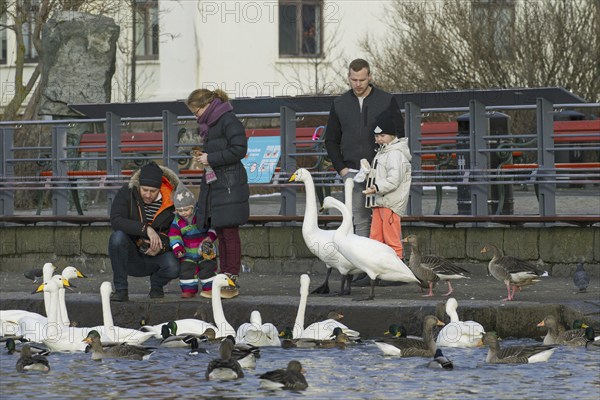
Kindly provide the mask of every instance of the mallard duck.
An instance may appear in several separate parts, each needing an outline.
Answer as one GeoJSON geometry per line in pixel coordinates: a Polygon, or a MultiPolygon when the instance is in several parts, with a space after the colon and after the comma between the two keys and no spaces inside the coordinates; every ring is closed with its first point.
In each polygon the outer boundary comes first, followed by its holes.
{"type": "Polygon", "coordinates": [[[500,347],[496,332],[487,332],[483,335],[482,344],[489,346],[488,354],[485,361],[488,363],[501,364],[517,364],[543,362],[548,361],[555,349],[555,346],[551,345],[521,346],[516,346],[501,348],[500,347]]]}
{"type": "Polygon", "coordinates": [[[498,280],[505,283],[508,294],[507,298],[502,300],[512,301],[516,290],[524,286],[533,284],[539,281],[540,274],[535,265],[518,258],[510,256],[504,256],[502,252],[497,246],[488,243],[481,248],[481,253],[492,252],[492,258],[489,263],[488,268],[488,273],[498,280]]]}
{"type": "Polygon", "coordinates": [[[177,325],[172,321],[162,326],[162,333],[163,341],[162,339],[158,347],[171,348],[188,348],[192,349],[194,353],[198,354],[203,351],[199,346],[200,336],[192,335],[177,335],[177,325]]]}
{"type": "Polygon", "coordinates": [[[46,372],[50,372],[50,366],[48,361],[46,357],[42,355],[38,354],[32,354],[30,349],[30,345],[27,343],[22,346],[20,357],[16,363],[16,368],[17,372],[37,371],[46,372]]]}
{"type": "Polygon", "coordinates": [[[443,327],[439,333],[436,342],[437,345],[443,347],[453,347],[470,348],[480,346],[481,337],[485,331],[482,325],[473,321],[460,321],[460,320],[456,311],[458,306],[457,300],[453,298],[449,298],[446,303],[446,312],[450,319],[450,323],[443,327]]]}
{"type": "Polygon", "coordinates": [[[584,323],[581,319],[576,319],[573,323],[572,328],[575,329],[584,329],[585,331],[585,336],[588,340],[595,341],[600,341],[600,334],[593,328],[584,323]]]}
{"type": "Polygon", "coordinates": [[[539,327],[547,327],[547,333],[544,338],[543,343],[546,345],[557,345],[580,346],[585,346],[588,340],[586,337],[586,333],[585,329],[575,329],[563,331],[560,331],[555,316],[549,315],[536,325],[539,327]]]}
{"type": "Polygon", "coordinates": [[[409,267],[418,279],[427,285],[429,292],[426,297],[433,296],[433,286],[440,280],[446,280],[448,287],[448,291],[444,296],[450,295],[453,291],[450,281],[456,279],[468,279],[469,272],[462,268],[441,257],[434,255],[421,255],[418,243],[418,239],[416,235],[410,234],[401,241],[410,245],[411,249],[409,260],[409,267]]]}
{"type": "Polygon", "coordinates": [[[104,358],[121,358],[133,360],[147,360],[154,352],[154,348],[127,344],[128,343],[122,343],[104,347],[101,341],[99,332],[95,330],[91,330],[87,336],[83,341],[91,346],[92,360],[101,360],[104,358]]]}
{"type": "Polygon", "coordinates": [[[271,323],[265,323],[263,324],[261,315],[259,311],[255,310],[251,312],[250,323],[244,323],[238,328],[236,336],[236,343],[247,343],[257,347],[270,346],[280,346],[279,333],[276,327],[271,323]]]}
{"type": "Polygon", "coordinates": [[[329,196],[324,199],[323,208],[337,208],[342,214],[343,218],[341,226],[335,230],[334,239],[333,241],[339,250],[351,263],[359,268],[368,275],[371,280],[371,286],[370,295],[366,298],[360,300],[370,300],[374,299],[375,280],[378,279],[390,281],[411,282],[420,282],[411,271],[397,255],[393,249],[385,244],[368,238],[356,235],[348,228],[352,223],[351,213],[345,205],[335,198],[329,196]]]}
{"type": "Polygon", "coordinates": [[[579,293],[585,293],[590,282],[590,278],[584,268],[583,263],[579,262],[576,267],[575,271],[572,278],[573,282],[579,293]]]}
{"type": "Polygon", "coordinates": [[[17,349],[17,341],[20,341],[21,343],[25,343],[29,345],[29,350],[31,354],[38,354],[43,356],[47,356],[51,353],[49,349],[40,346],[36,344],[33,344],[21,337],[16,337],[12,338],[11,337],[0,340],[5,342],[5,346],[7,350],[7,354],[11,355],[15,353],[20,353],[22,347],[17,349]]]}
{"type": "Polygon", "coordinates": [[[276,389],[299,390],[304,390],[309,386],[304,375],[303,376],[304,370],[300,362],[296,360],[293,360],[288,363],[287,369],[279,369],[267,372],[258,376],[259,378],[261,386],[266,389],[276,389]]]}
{"type": "MultiPolygon", "coordinates": [[[[243,368],[255,368],[256,364],[256,359],[260,357],[260,348],[249,344],[235,342],[235,338],[231,335],[227,336],[234,344],[234,348],[232,354],[233,358],[237,360],[243,368]]],[[[205,343],[216,344],[220,345],[223,340],[222,338],[217,338],[214,329],[210,328],[205,331],[205,332],[198,340],[205,343]]]]}
{"type": "Polygon", "coordinates": [[[434,356],[433,360],[431,361],[427,364],[428,368],[433,369],[441,369],[452,370],[453,368],[453,363],[445,356],[443,354],[441,349],[437,349],[434,356]]]}
{"type": "Polygon", "coordinates": [[[436,350],[436,345],[433,336],[432,331],[435,326],[442,326],[445,324],[432,315],[424,316],[423,324],[422,337],[421,339],[411,338],[395,337],[388,339],[378,339],[374,342],[385,355],[391,355],[405,357],[421,356],[422,357],[434,357],[436,350]]]}
{"type": "Polygon", "coordinates": [[[221,356],[217,359],[213,359],[208,365],[205,375],[207,380],[229,380],[243,378],[244,374],[240,363],[231,356],[234,348],[234,342],[231,337],[226,337],[221,343],[219,351],[221,356]]]}
{"type": "MultiPolygon", "coordinates": [[[[324,294],[329,293],[329,287],[328,283],[332,268],[338,270],[342,276],[341,281],[341,287],[339,295],[347,295],[351,294],[351,287],[352,275],[363,272],[356,267],[332,245],[334,232],[333,230],[321,230],[318,225],[315,190],[313,179],[309,171],[304,168],[300,168],[290,177],[289,181],[303,182],[305,186],[306,196],[306,205],[302,227],[302,231],[303,237],[308,248],[314,255],[324,262],[327,268],[326,278],[323,284],[311,293],[324,294]]],[[[352,179],[345,179],[344,184],[345,198],[346,204],[351,210],[352,194],[354,183],[352,179]]],[[[353,234],[353,226],[351,224],[344,228],[353,234]]]]}

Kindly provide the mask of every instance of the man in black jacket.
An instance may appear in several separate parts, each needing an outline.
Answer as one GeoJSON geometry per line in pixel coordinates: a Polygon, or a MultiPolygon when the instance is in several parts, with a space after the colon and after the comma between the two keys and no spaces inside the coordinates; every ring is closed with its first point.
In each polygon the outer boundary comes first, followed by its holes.
{"type": "Polygon", "coordinates": [[[111,296],[112,301],[128,301],[128,284],[127,279],[129,275],[139,277],[150,276],[150,298],[164,298],[163,287],[171,280],[179,276],[179,263],[170,249],[168,235],[169,228],[174,217],[174,208],[171,195],[179,181],[175,173],[169,169],[151,162],[133,174],[129,183],[124,185],[118,192],[112,204],[110,219],[113,232],[109,240],[109,256],[111,261],[115,291],[111,296]]]}
{"type": "MultiPolygon", "coordinates": [[[[351,89],[334,100],[328,119],[325,136],[326,149],[333,166],[343,179],[352,179],[360,169],[360,159],[366,159],[370,164],[375,156],[376,144],[372,134],[376,117],[386,110],[390,112],[395,123],[397,137],[404,137],[404,123],[400,109],[393,95],[375,87],[370,83],[371,75],[369,63],[362,59],[355,59],[349,65],[348,79],[351,89]]],[[[365,207],[365,195],[361,192],[365,189],[363,184],[355,184],[352,197],[352,210],[355,233],[360,236],[369,237],[371,221],[371,209],[365,207]]],[[[364,273],[359,278],[365,280],[364,284],[369,281],[364,273]]]]}

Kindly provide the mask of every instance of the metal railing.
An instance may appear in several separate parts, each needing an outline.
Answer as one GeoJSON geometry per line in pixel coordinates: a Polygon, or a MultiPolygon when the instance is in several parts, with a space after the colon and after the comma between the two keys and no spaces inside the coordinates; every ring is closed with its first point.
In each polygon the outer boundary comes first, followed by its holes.
{"type": "MultiPolygon", "coordinates": [[[[600,168],[557,168],[554,153],[558,151],[574,149],[599,152],[600,142],[592,140],[585,146],[574,144],[560,147],[554,143],[553,113],[556,108],[589,107],[600,108],[600,104],[555,105],[540,97],[533,106],[488,107],[477,101],[471,101],[468,107],[424,109],[413,103],[405,103],[406,134],[413,155],[412,168],[413,173],[408,215],[422,215],[423,189],[427,186],[453,186],[469,188],[470,216],[489,216],[489,187],[509,185],[534,185],[538,195],[540,216],[556,216],[555,197],[556,185],[567,181],[572,184],[587,185],[600,185],[600,168]],[[421,125],[424,113],[446,113],[451,112],[469,112],[469,135],[454,137],[456,145],[427,148],[422,145],[421,125]],[[488,119],[497,111],[502,110],[535,110],[537,117],[537,130],[534,134],[508,135],[490,135],[488,119]],[[507,171],[490,165],[490,158],[493,153],[505,157],[515,151],[535,152],[537,167],[516,168],[507,171]],[[430,170],[422,165],[421,155],[432,154],[456,154],[456,168],[430,170]],[[519,142],[525,139],[529,140],[527,147],[519,142]]],[[[194,121],[193,117],[182,117],[165,110],[160,118],[123,118],[108,112],[106,119],[89,120],[27,121],[0,122],[0,214],[15,215],[15,194],[16,190],[51,192],[53,216],[67,216],[70,191],[91,189],[107,191],[108,211],[116,190],[130,178],[123,170],[123,163],[134,158],[138,161],[156,160],[178,172],[181,162],[191,158],[184,150],[200,143],[179,143],[178,133],[183,123],[194,121]],[[123,146],[120,141],[123,124],[159,121],[162,125],[162,147],[160,151],[147,155],[133,155],[122,151],[123,146]],[[69,128],[80,123],[105,125],[106,145],[103,154],[82,156],[86,146],[66,144],[69,128]],[[41,126],[51,130],[51,145],[15,147],[15,131],[29,126],[41,126]],[[96,175],[74,172],[69,164],[90,161],[105,162],[105,172],[96,175]],[[39,171],[47,169],[48,174],[20,175],[15,173],[15,166],[21,163],[39,163],[39,171]],[[17,156],[36,152],[37,156],[17,156]]],[[[287,183],[287,179],[296,168],[298,157],[327,157],[322,140],[313,140],[314,146],[308,149],[296,137],[296,127],[299,117],[317,115],[326,116],[327,112],[317,113],[300,113],[283,106],[279,115],[281,146],[280,170],[268,186],[281,192],[280,215],[297,215],[296,192],[299,185],[287,183]]],[[[341,178],[333,171],[314,171],[316,186],[321,187],[342,187],[341,178]]],[[[184,178],[187,184],[197,184],[201,176],[192,174],[184,178]]],[[[273,117],[277,114],[237,115],[241,118],[273,117]]],[[[429,136],[427,140],[449,138],[429,136]]]]}

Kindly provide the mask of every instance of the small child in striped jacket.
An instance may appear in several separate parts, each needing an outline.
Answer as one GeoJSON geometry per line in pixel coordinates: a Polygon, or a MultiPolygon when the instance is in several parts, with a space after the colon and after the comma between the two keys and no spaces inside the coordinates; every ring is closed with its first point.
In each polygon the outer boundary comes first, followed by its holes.
{"type": "MultiPolygon", "coordinates": [[[[180,286],[182,291],[181,298],[193,298],[198,293],[199,283],[216,275],[217,266],[214,242],[218,236],[213,228],[204,229],[197,227],[195,214],[196,200],[194,196],[181,182],[174,192],[173,198],[176,214],[170,227],[169,236],[170,245],[175,255],[180,261],[180,286]]],[[[211,298],[212,281],[208,281],[202,284],[201,297],[211,298]]]]}

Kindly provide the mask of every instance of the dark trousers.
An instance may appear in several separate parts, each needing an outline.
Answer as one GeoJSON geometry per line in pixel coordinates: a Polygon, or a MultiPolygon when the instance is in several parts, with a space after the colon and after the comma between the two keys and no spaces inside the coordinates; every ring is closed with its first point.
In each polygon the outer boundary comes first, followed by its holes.
{"type": "Polygon", "coordinates": [[[229,228],[216,228],[218,239],[220,273],[227,273],[235,275],[239,275],[241,267],[241,242],[238,227],[233,227],[229,228]]]}
{"type": "Polygon", "coordinates": [[[131,237],[122,231],[114,231],[111,235],[109,241],[109,247],[108,251],[113,271],[113,278],[115,290],[119,290],[128,289],[127,276],[139,277],[150,276],[150,284],[151,288],[161,288],[166,285],[169,281],[178,277],[180,269],[179,262],[171,251],[155,256],[148,256],[140,253],[137,247],[131,237]]]}

